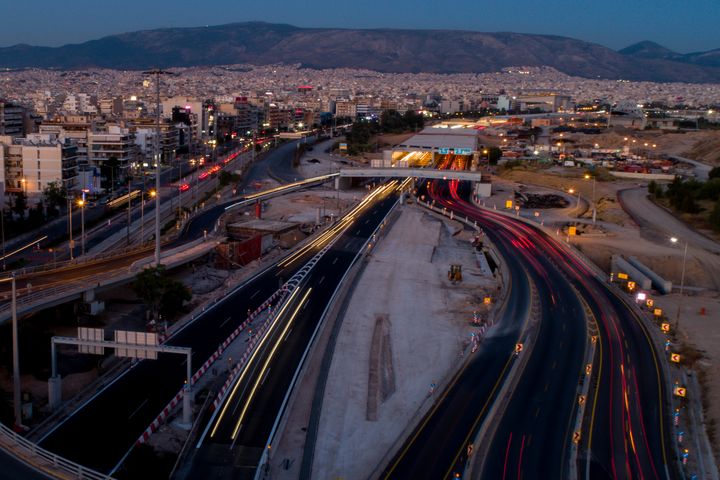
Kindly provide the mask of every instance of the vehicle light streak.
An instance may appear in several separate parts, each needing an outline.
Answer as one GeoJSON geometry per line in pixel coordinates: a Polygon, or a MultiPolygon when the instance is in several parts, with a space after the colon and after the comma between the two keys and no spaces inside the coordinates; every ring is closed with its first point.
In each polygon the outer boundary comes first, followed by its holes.
{"type": "MultiPolygon", "coordinates": [[[[251,364],[269,336],[270,331],[274,328],[280,318],[294,297],[300,290],[295,290],[291,295],[277,314],[274,319],[273,322],[257,346],[248,360],[247,365],[251,364]]],[[[241,375],[236,382],[222,409],[220,414],[217,419],[214,427],[210,434],[211,438],[215,435],[219,426],[220,425],[228,407],[231,404],[239,386],[242,382],[248,370],[244,369],[241,375]]]]}
{"type": "MultiPolygon", "coordinates": [[[[309,288],[304,295],[288,320],[282,332],[278,337],[270,353],[266,359],[259,374],[257,376],[251,391],[244,405],[235,427],[231,436],[234,443],[245,416],[263,377],[278,348],[282,342],[298,313],[312,291],[312,288],[309,288]]],[[[279,314],[277,318],[281,318],[279,314]]]]}

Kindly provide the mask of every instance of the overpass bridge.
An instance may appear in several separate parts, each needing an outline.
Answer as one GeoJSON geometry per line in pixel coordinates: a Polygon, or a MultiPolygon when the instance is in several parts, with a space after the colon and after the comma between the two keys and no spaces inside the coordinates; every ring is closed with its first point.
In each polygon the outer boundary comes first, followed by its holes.
{"type": "Polygon", "coordinates": [[[448,180],[464,180],[476,182],[483,182],[483,175],[478,171],[452,170],[444,170],[425,168],[386,168],[374,167],[372,168],[341,168],[339,172],[339,177],[352,177],[369,178],[374,177],[385,178],[389,177],[398,178],[404,178],[411,177],[435,179],[448,180]]]}
{"type": "MultiPolygon", "coordinates": [[[[99,291],[116,287],[134,280],[136,274],[153,262],[152,251],[146,248],[138,249],[109,255],[105,254],[52,265],[57,268],[38,267],[22,271],[13,272],[18,280],[17,301],[17,315],[24,315],[78,299],[90,304],[95,301],[95,294],[99,291]]],[[[200,215],[211,215],[215,226],[220,215],[229,209],[250,205],[257,202],[300,190],[321,185],[339,177],[337,173],[307,179],[245,196],[220,208],[215,219],[212,211],[207,211],[200,215]]],[[[178,245],[162,252],[162,264],[170,269],[200,258],[213,250],[222,238],[201,235],[201,237],[178,245]]],[[[11,318],[11,294],[7,288],[0,288],[0,325],[11,318]]]]}

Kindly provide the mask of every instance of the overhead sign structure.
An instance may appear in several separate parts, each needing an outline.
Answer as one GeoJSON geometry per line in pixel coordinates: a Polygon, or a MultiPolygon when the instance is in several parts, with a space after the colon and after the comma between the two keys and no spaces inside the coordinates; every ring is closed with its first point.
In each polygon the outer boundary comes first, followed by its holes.
{"type": "MultiPolygon", "coordinates": [[[[78,339],[82,340],[99,341],[104,341],[104,330],[99,328],[78,327],[78,339]]],[[[104,347],[98,346],[79,345],[78,349],[80,353],[103,355],[104,353],[104,347]]]]}
{"type": "Polygon", "coordinates": [[[141,348],[146,346],[154,346],[158,345],[158,339],[156,333],[139,332],[119,330],[115,332],[115,342],[128,345],[128,347],[116,347],[116,356],[121,357],[148,359],[157,359],[157,351],[151,351],[141,348]],[[132,348],[133,345],[137,345],[139,348],[132,348]]]}

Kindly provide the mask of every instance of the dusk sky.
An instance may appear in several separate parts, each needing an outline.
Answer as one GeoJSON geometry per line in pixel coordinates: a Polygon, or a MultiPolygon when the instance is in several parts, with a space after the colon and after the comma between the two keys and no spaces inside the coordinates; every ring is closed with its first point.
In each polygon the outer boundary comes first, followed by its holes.
{"type": "Polygon", "coordinates": [[[485,31],[508,31],[568,36],[618,49],[642,40],[651,40],[681,53],[720,48],[720,8],[716,0],[604,0],[525,0],[503,1],[471,0],[360,0],[353,2],[330,0],[277,0],[270,2],[252,2],[233,0],[198,1],[194,0],[126,0],[118,2],[91,0],[74,0],[67,2],[52,0],[34,0],[25,2],[2,2],[0,9],[3,27],[0,31],[0,47],[21,43],[50,46],[81,42],[112,34],[150,28],[211,25],[256,20],[274,23],[288,23],[303,27],[392,28],[434,28],[485,31]]]}

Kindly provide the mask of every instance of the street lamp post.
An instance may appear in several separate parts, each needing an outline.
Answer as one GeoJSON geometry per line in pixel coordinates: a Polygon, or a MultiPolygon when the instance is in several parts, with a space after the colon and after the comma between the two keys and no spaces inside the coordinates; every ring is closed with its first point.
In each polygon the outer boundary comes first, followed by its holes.
{"type": "Polygon", "coordinates": [[[69,207],[68,216],[69,238],[69,242],[70,260],[74,260],[74,243],[73,238],[72,215],[72,199],[68,197],[68,203],[69,207]]]}
{"type": "MultiPolygon", "coordinates": [[[[677,308],[676,315],[675,329],[678,330],[679,325],[679,321],[684,290],[684,283],[686,267],[686,263],[688,248],[688,243],[689,242],[685,241],[681,274],[680,295],[677,308]]],[[[671,242],[676,243],[679,241],[677,237],[671,237],[671,242]]]]}
{"type": "Polygon", "coordinates": [[[155,76],[156,92],[156,124],[155,145],[156,179],[155,229],[155,263],[156,267],[160,267],[161,257],[160,220],[160,188],[161,184],[160,171],[160,111],[160,75],[172,73],[159,69],[155,69],[143,73],[155,76]]]}
{"type": "Polygon", "coordinates": [[[81,255],[85,255],[85,233],[84,210],[85,202],[82,198],[78,200],[78,205],[81,211],[81,255]]]}
{"type": "Polygon", "coordinates": [[[596,205],[595,201],[596,197],[595,195],[596,191],[596,177],[588,174],[585,174],[584,178],[589,180],[592,176],[592,197],[593,212],[592,221],[594,225],[596,221],[596,205]]]}
{"type": "Polygon", "coordinates": [[[145,196],[144,198],[145,193],[143,189],[141,200],[141,222],[140,226],[141,228],[140,245],[142,246],[144,242],[144,208],[145,196]]]}

